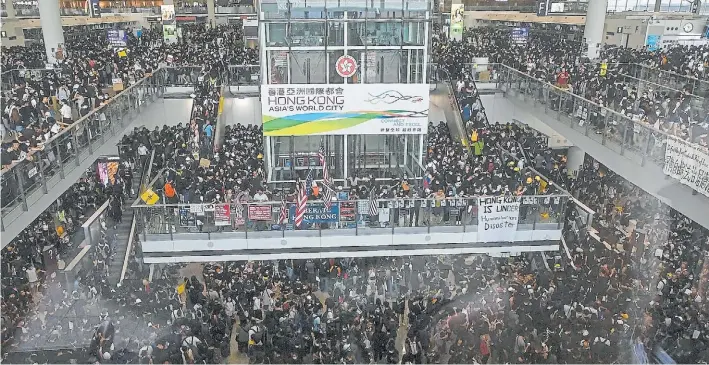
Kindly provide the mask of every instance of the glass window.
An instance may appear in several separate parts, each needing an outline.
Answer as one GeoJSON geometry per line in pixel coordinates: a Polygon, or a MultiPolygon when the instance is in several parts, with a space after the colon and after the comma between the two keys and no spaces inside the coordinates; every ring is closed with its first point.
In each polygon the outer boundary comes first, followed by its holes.
{"type": "Polygon", "coordinates": [[[288,52],[284,51],[268,51],[269,65],[269,84],[285,84],[289,83],[288,76],[287,62],[288,58],[287,59],[288,52]]]}
{"type": "Polygon", "coordinates": [[[287,23],[266,23],[267,25],[268,40],[267,44],[270,46],[287,46],[286,36],[287,34],[287,23]]]}
{"type": "Polygon", "coordinates": [[[347,22],[348,30],[348,38],[347,40],[348,46],[364,46],[364,42],[366,37],[365,24],[364,22],[347,22]]]}
{"type": "Polygon", "coordinates": [[[329,60],[327,70],[329,74],[329,83],[334,84],[340,84],[344,83],[344,78],[337,73],[336,67],[336,63],[339,58],[344,55],[344,51],[340,50],[335,51],[329,51],[329,60]]]}
{"type": "Polygon", "coordinates": [[[326,83],[326,55],[324,51],[292,51],[290,54],[291,83],[301,83],[309,84],[326,83]]]}
{"type": "Polygon", "coordinates": [[[400,51],[388,50],[378,50],[374,51],[368,51],[364,63],[365,83],[406,83],[406,62],[402,60],[402,56],[400,51]]]}
{"type": "Polygon", "coordinates": [[[345,23],[337,21],[328,21],[328,46],[344,46],[344,31],[345,23]]]}
{"type": "Polygon", "coordinates": [[[403,45],[424,45],[425,41],[425,24],[422,22],[404,22],[403,31],[403,45]]]}
{"type": "Polygon", "coordinates": [[[291,46],[294,47],[300,46],[305,47],[324,46],[325,34],[325,23],[321,22],[317,23],[304,23],[291,23],[290,36],[291,46]]]}
{"type": "Polygon", "coordinates": [[[291,19],[326,19],[325,6],[325,0],[308,0],[306,1],[291,1],[291,19]]]}
{"type": "Polygon", "coordinates": [[[348,83],[362,83],[362,73],[363,65],[365,61],[365,52],[362,50],[348,50],[348,54],[352,56],[357,62],[357,70],[355,74],[348,80],[348,83]]]}
{"type": "Polygon", "coordinates": [[[370,22],[366,24],[366,31],[367,29],[365,40],[369,46],[397,46],[401,45],[401,23],[377,22],[370,22]]]}

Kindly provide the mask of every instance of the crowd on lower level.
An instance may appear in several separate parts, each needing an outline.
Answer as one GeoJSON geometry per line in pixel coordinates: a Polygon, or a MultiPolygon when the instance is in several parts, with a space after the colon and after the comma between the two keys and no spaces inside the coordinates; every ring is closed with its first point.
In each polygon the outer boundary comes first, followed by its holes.
{"type": "MultiPolygon", "coordinates": [[[[430,256],[211,263],[184,279],[176,266],[157,267],[152,274],[133,257],[126,282],[118,287],[106,283],[103,269],[111,253],[110,243],[94,253],[95,266],[85,279],[68,285],[42,265],[45,246],[61,254],[69,242],[61,236],[72,233],[81,219],[107,199],[122,200],[130,183],[101,189],[94,174],[74,185],[55,205],[51,212],[43,214],[3,251],[3,351],[12,351],[14,344],[32,341],[31,323],[54,336],[74,336],[91,344],[60,353],[49,362],[222,363],[236,349],[252,363],[603,363],[633,361],[635,345],[642,344],[649,352],[661,346],[679,362],[709,362],[709,321],[702,263],[708,253],[707,231],[589,159],[575,180],[566,174],[564,153],[550,150],[536,131],[514,124],[490,124],[473,85],[463,80],[457,89],[469,145],[461,145],[444,123],[429,125],[424,177],[420,184],[402,175],[394,185],[380,185],[367,177],[356,182],[366,187],[358,197],[367,199],[374,188],[378,196],[461,197],[483,194],[540,194],[553,189],[547,178],[570,192],[597,212],[592,230],[577,229],[583,218],[571,203],[563,213],[565,246],[554,258],[533,254],[507,258],[480,256],[434,257],[430,256]],[[43,327],[47,317],[66,307],[82,321],[43,327]],[[59,289],[49,304],[33,305],[41,287],[59,289]],[[99,315],[85,314],[87,308],[101,308],[99,315]]],[[[187,202],[230,202],[242,191],[252,200],[278,200],[278,194],[267,187],[261,128],[243,125],[226,126],[224,146],[213,148],[215,99],[213,88],[197,86],[192,119],[187,124],[153,130],[137,129],[122,141],[123,169],[142,165],[153,150],[155,170],[165,169],[161,184],[169,200],[187,202]]],[[[497,38],[491,30],[476,41],[487,46],[497,38]]],[[[698,72],[680,65],[679,71],[698,72]]]]}

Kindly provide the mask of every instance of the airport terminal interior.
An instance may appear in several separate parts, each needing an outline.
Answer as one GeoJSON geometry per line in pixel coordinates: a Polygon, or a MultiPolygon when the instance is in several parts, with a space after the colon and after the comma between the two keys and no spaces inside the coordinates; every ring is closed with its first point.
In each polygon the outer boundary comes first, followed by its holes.
{"type": "Polygon", "coordinates": [[[227,363],[410,364],[438,363],[507,364],[709,364],[709,0],[1,0],[1,253],[1,362],[16,364],[215,364],[227,363]]]}

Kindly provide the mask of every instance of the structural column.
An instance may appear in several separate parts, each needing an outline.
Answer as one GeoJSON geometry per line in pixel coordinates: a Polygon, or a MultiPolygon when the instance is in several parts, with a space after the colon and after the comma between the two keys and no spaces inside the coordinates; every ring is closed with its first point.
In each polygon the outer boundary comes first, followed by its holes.
{"type": "Polygon", "coordinates": [[[16,13],[14,7],[13,0],[6,0],[5,4],[6,6],[7,19],[13,19],[16,17],[16,13]]]}
{"type": "Polygon", "coordinates": [[[215,5],[215,0],[207,0],[206,2],[207,4],[208,24],[213,27],[216,26],[215,5]]]}
{"type": "Polygon", "coordinates": [[[37,2],[40,13],[40,18],[47,59],[47,62],[53,64],[57,62],[57,57],[63,59],[65,49],[60,8],[58,0],[43,0],[37,2]]]}
{"type": "Polygon", "coordinates": [[[661,6],[662,0],[655,0],[654,8],[654,12],[660,12],[661,8],[661,6]]]}
{"type": "Polygon", "coordinates": [[[567,162],[566,164],[569,175],[576,176],[583,165],[585,158],[585,152],[577,146],[570,146],[567,152],[567,162]]]}
{"type": "Polygon", "coordinates": [[[604,30],[608,0],[594,0],[588,2],[588,6],[585,23],[584,37],[588,46],[588,58],[592,60],[598,59],[602,42],[603,42],[604,30]]]}

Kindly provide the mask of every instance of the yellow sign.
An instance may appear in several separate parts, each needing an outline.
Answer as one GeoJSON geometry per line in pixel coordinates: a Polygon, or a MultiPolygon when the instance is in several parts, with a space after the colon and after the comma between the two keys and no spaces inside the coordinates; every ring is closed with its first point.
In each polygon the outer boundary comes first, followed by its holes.
{"type": "Polygon", "coordinates": [[[141,199],[148,205],[154,205],[159,200],[159,196],[150,189],[146,189],[141,195],[141,199]]]}
{"type": "Polygon", "coordinates": [[[218,105],[218,115],[221,115],[223,113],[224,101],[224,96],[220,97],[218,105]]]}

